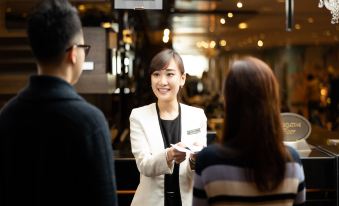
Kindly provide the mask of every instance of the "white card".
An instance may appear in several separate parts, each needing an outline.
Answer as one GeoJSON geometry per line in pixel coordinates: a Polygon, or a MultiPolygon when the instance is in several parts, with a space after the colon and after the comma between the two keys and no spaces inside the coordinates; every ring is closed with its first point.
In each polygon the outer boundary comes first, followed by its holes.
{"type": "Polygon", "coordinates": [[[190,153],[194,153],[192,154],[199,152],[201,150],[202,150],[203,147],[201,146],[197,146],[193,145],[189,147],[188,146],[184,147],[179,146],[179,145],[172,144],[170,145],[179,151],[182,152],[190,153]]]}

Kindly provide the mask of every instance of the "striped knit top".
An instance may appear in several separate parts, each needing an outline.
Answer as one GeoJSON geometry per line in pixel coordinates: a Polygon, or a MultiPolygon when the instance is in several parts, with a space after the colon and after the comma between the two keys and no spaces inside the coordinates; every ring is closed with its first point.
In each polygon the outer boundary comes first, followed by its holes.
{"type": "Polygon", "coordinates": [[[193,202],[193,206],[203,206],[208,205],[219,206],[223,205],[240,206],[290,206],[303,205],[305,204],[306,194],[303,168],[298,154],[294,149],[287,147],[292,159],[292,161],[286,163],[285,177],[280,185],[275,190],[268,192],[262,192],[257,189],[254,183],[248,180],[245,171],[246,166],[240,159],[223,157],[226,155],[220,155],[221,151],[220,146],[212,145],[205,148],[198,154],[194,179],[193,202]]]}

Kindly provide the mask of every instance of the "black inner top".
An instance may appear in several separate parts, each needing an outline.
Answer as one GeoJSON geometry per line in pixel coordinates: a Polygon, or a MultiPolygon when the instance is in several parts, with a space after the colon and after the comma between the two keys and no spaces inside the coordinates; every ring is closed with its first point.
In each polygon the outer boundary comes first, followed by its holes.
{"type": "MultiPolygon", "coordinates": [[[[179,164],[174,164],[174,169],[172,174],[166,174],[165,177],[165,206],[180,206],[182,205],[181,200],[179,182],[179,164]]],[[[173,120],[164,120],[160,118],[158,106],[157,105],[158,116],[160,124],[163,139],[165,147],[166,148],[170,147],[170,144],[175,144],[181,141],[181,125],[180,104],[179,106],[179,115],[173,120]]]]}

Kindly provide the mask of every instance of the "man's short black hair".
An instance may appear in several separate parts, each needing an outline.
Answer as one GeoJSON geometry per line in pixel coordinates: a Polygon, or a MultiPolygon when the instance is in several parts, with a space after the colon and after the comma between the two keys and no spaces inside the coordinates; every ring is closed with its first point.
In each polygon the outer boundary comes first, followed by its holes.
{"type": "Polygon", "coordinates": [[[27,31],[30,44],[34,55],[38,62],[46,64],[59,63],[64,55],[67,48],[71,46],[73,38],[82,32],[82,25],[77,10],[66,0],[42,0],[32,12],[28,19],[27,31]]]}

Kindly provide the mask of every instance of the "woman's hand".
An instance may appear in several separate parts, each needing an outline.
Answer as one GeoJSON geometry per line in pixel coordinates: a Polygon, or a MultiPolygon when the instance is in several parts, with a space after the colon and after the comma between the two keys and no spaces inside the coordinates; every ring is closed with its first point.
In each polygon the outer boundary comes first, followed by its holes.
{"type": "MultiPolygon", "coordinates": [[[[175,162],[175,163],[179,164],[185,160],[186,158],[186,153],[184,152],[179,151],[173,147],[170,147],[167,152],[167,160],[170,162],[174,160],[175,162]]],[[[175,145],[177,145],[181,147],[185,147],[185,144],[184,144],[180,142],[175,145]]]]}
{"type": "Polygon", "coordinates": [[[193,145],[194,146],[197,148],[199,148],[198,152],[192,153],[190,155],[190,159],[194,161],[195,163],[197,154],[204,146],[204,145],[198,142],[194,142],[193,145]]]}
{"type": "Polygon", "coordinates": [[[195,166],[197,154],[197,153],[205,146],[202,144],[197,142],[196,141],[193,145],[199,149],[197,150],[198,152],[193,153],[190,154],[189,160],[190,166],[192,170],[195,170],[195,166]]]}
{"type": "Polygon", "coordinates": [[[191,153],[189,158],[194,162],[196,161],[196,159],[197,153],[191,153]]]}

